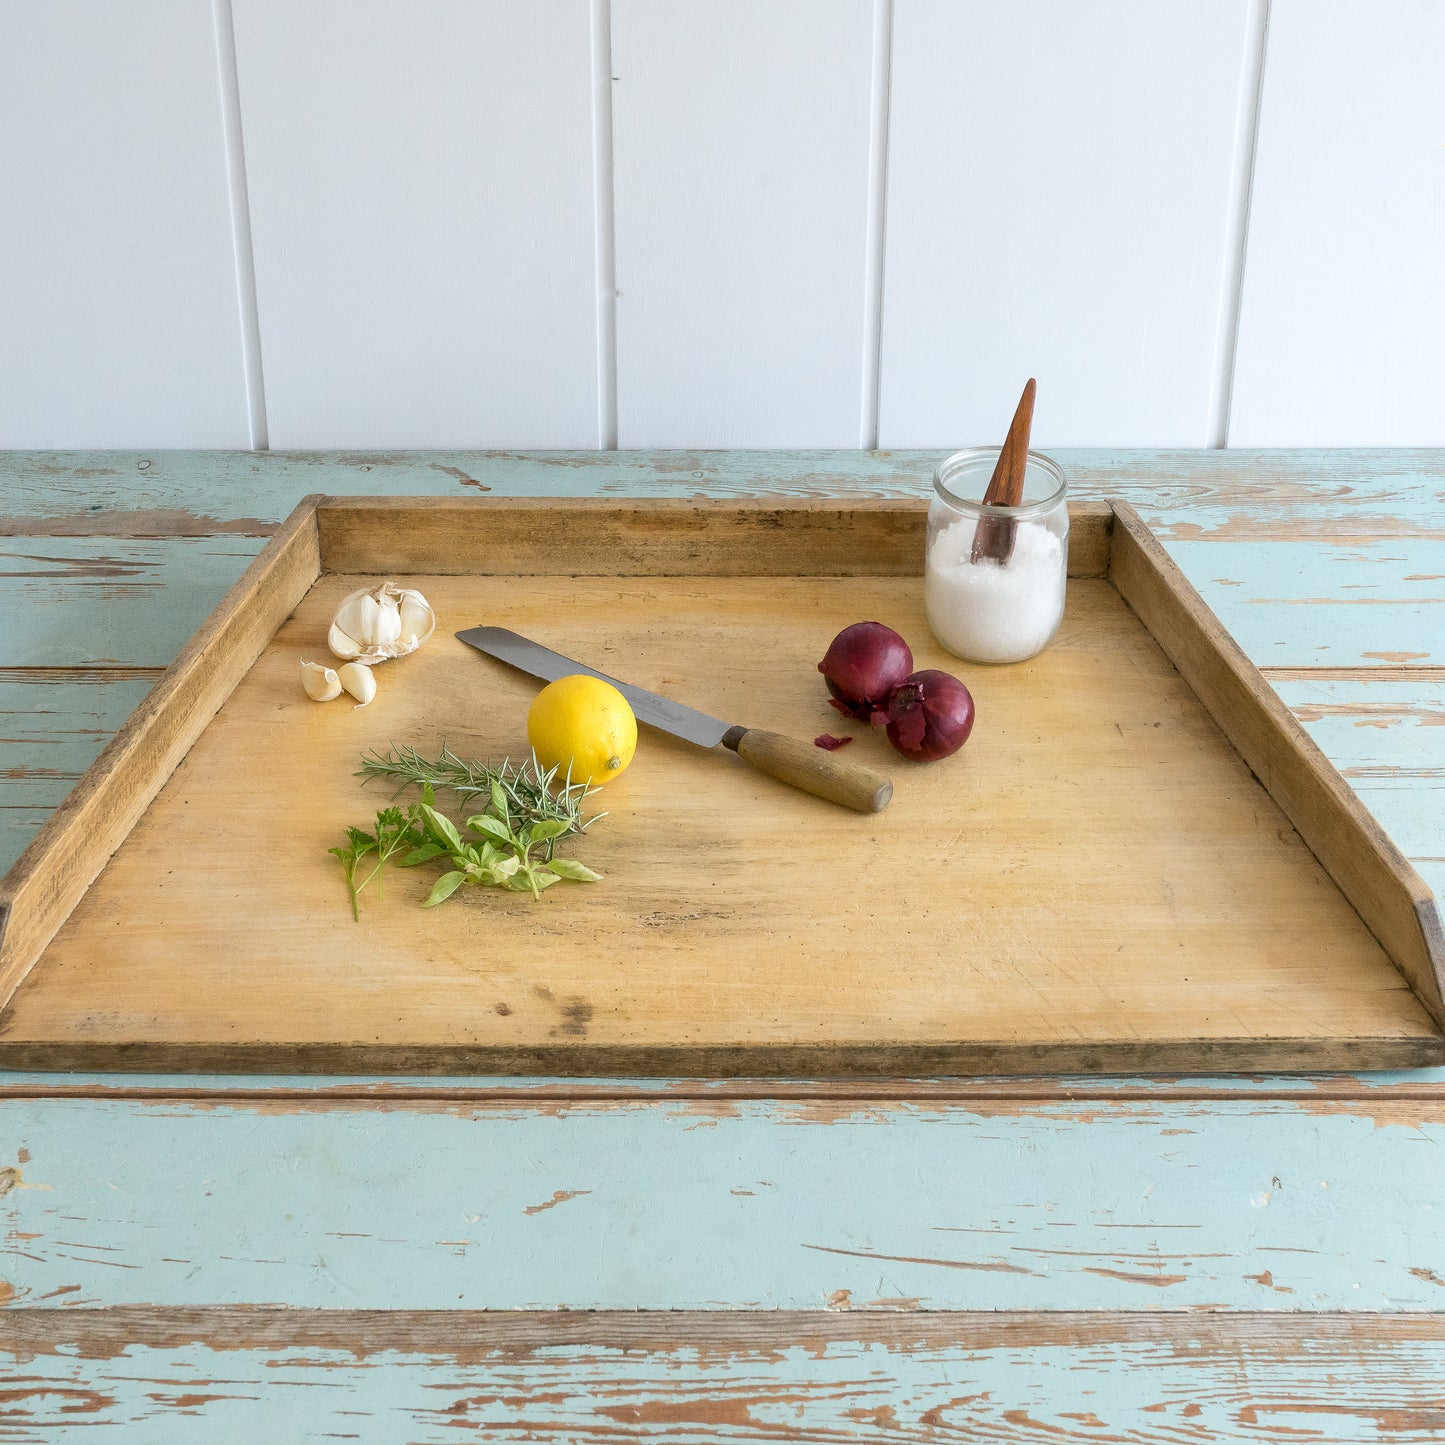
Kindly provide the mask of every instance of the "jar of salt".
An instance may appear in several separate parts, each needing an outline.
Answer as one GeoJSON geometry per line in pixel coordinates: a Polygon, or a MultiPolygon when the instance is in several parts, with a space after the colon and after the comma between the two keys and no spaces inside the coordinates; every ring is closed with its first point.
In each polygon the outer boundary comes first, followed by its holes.
{"type": "Polygon", "coordinates": [[[1051,458],[1028,451],[1021,501],[1016,506],[990,505],[981,501],[1001,455],[998,446],[959,451],[941,462],[935,472],[935,496],[930,505],[925,561],[925,602],[928,621],[937,640],[954,655],[977,663],[1012,663],[1039,653],[1053,637],[1063,616],[1066,586],[1068,519],[1066,474],[1051,458]]]}

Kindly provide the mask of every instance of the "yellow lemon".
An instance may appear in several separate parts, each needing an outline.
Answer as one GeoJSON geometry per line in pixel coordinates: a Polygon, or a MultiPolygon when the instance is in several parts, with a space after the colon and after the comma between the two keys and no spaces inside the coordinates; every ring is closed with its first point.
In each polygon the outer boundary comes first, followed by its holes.
{"type": "Polygon", "coordinates": [[[560,775],[566,776],[570,764],[572,782],[600,785],[620,776],[633,758],[637,739],[636,717],[625,697],[616,688],[601,679],[579,674],[561,678],[545,686],[533,701],[527,717],[528,739],[543,768],[558,767],[560,775]]]}

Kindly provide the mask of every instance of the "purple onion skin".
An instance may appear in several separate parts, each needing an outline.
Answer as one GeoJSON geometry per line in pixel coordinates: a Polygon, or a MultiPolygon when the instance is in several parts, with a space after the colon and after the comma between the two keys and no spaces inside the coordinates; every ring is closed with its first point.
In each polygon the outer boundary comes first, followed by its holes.
{"type": "Polygon", "coordinates": [[[833,707],[846,716],[865,721],[882,721],[891,691],[913,671],[913,658],[907,643],[897,632],[878,622],[859,622],[843,629],[833,640],[818,667],[825,679],[833,707]]]}
{"type": "Polygon", "coordinates": [[[975,714],[974,702],[967,686],[952,676],[939,670],[924,670],[912,674],[895,688],[888,701],[887,736],[895,748],[905,756],[918,761],[934,761],[953,755],[962,747],[971,733],[975,714]]]}

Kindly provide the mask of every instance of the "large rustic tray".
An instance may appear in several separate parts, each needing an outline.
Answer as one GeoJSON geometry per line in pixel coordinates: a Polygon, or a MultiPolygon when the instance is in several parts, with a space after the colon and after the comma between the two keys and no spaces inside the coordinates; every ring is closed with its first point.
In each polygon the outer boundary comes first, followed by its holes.
{"type": "Polygon", "coordinates": [[[1072,508],[1068,615],[1050,650],[1012,668],[967,667],[935,647],[921,611],[924,506],[897,502],[784,504],[310,498],[303,502],[0,885],[0,1067],[726,1075],[1380,1068],[1442,1062],[1441,926],[1434,899],[1127,506],[1072,508]],[[330,846],[381,803],[354,775],[362,751],[394,741],[486,758],[523,754],[531,681],[456,641],[455,628],[499,622],[609,672],[738,722],[807,737],[838,726],[813,666],[841,625],[876,616],[906,634],[918,663],[961,673],[977,697],[978,726],[964,751],[945,764],[910,765],[869,734],[840,756],[891,772],[897,791],[886,813],[863,817],[786,788],[740,764],[645,730],[636,763],[604,793],[610,815],[574,847],[606,880],[530,898],[472,889],[434,912],[418,909],[434,870],[396,871],[353,923],[330,846]],[[383,574],[419,585],[441,614],[437,637],[413,657],[384,665],[372,706],[313,705],[299,689],[298,660],[323,655],[326,626],[342,594],[383,574]]]}

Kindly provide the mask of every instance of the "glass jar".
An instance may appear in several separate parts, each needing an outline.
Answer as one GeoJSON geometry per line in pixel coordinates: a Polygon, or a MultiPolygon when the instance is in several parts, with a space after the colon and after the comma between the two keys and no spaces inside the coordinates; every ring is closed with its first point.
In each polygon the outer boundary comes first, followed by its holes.
{"type": "Polygon", "coordinates": [[[1021,504],[1013,507],[985,505],[982,500],[1000,454],[1000,447],[980,447],[957,452],[937,465],[928,521],[925,567],[925,603],[929,624],[937,640],[950,652],[973,663],[1019,662],[1040,652],[1056,633],[1064,611],[1068,545],[1067,482],[1062,468],[1047,456],[1029,451],[1021,504]]]}

